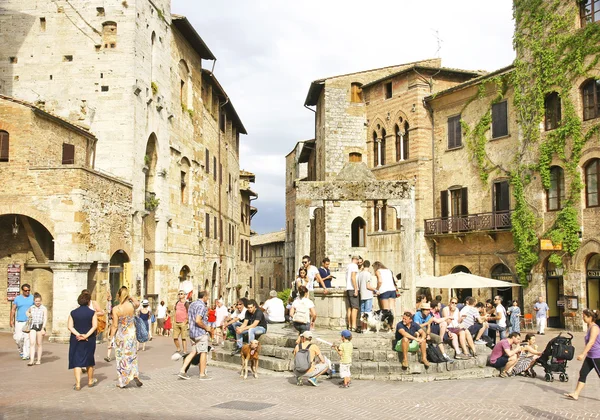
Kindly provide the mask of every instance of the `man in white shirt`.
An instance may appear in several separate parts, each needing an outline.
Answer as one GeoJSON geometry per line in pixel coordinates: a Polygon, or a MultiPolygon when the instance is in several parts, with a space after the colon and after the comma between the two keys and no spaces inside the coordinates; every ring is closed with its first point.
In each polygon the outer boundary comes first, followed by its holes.
{"type": "Polygon", "coordinates": [[[361,257],[356,255],[352,256],[351,263],[347,266],[346,281],[347,313],[347,330],[356,331],[356,322],[358,310],[360,306],[359,291],[357,281],[357,276],[359,271],[357,263],[361,257]]]}
{"type": "Polygon", "coordinates": [[[246,314],[246,309],[245,304],[246,300],[247,299],[243,298],[238,300],[235,306],[235,311],[228,317],[226,319],[223,324],[224,332],[226,327],[229,331],[233,333],[231,334],[235,334],[235,328],[241,326],[246,314]]]}
{"type": "Polygon", "coordinates": [[[163,335],[164,333],[164,324],[166,316],[167,306],[166,306],[164,301],[161,301],[159,305],[157,307],[156,313],[157,327],[156,334],[159,335],[163,335]]]}
{"type": "Polygon", "coordinates": [[[307,274],[308,282],[307,289],[310,291],[314,290],[314,281],[316,280],[317,282],[324,291],[324,295],[328,293],[325,284],[320,275],[317,267],[311,264],[310,256],[306,255],[302,259],[302,267],[307,270],[307,274]]]}
{"type": "Polygon", "coordinates": [[[268,323],[281,323],[285,322],[285,308],[282,300],[277,297],[277,292],[274,290],[270,290],[270,298],[263,304],[262,309],[266,319],[268,323]]]}
{"type": "Polygon", "coordinates": [[[494,303],[496,304],[496,323],[491,323],[488,325],[488,329],[496,330],[500,332],[500,338],[503,339],[507,338],[506,331],[506,311],[502,304],[502,297],[497,295],[494,299],[494,303]]]}
{"type": "Polygon", "coordinates": [[[549,308],[546,302],[544,302],[544,297],[540,295],[538,301],[534,305],[534,309],[536,312],[536,323],[539,335],[544,335],[545,329],[547,325],[547,320],[549,316],[549,308]]]}
{"type": "Polygon", "coordinates": [[[370,270],[370,260],[365,260],[359,269],[360,271],[357,276],[357,285],[359,290],[361,321],[361,331],[366,331],[368,327],[367,323],[362,320],[362,314],[372,312],[373,292],[377,289],[372,284],[372,278],[370,270]]]}
{"type": "Polygon", "coordinates": [[[228,318],[229,314],[228,310],[224,303],[223,299],[217,299],[216,302],[216,345],[218,345],[220,341],[223,341],[226,336],[226,332],[224,329],[224,321],[228,318]]]}

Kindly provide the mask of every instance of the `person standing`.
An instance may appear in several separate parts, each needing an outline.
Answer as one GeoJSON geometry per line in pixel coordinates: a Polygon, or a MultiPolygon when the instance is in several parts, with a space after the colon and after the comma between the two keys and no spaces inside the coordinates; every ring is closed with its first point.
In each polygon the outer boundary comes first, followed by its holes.
{"type": "Polygon", "coordinates": [[[137,348],[136,329],[134,321],[136,307],[139,307],[139,302],[133,297],[129,295],[128,288],[124,286],[119,289],[117,296],[119,304],[113,308],[112,315],[113,320],[110,335],[114,342],[117,366],[118,380],[117,387],[124,388],[133,379],[139,388],[143,385],[139,378],[139,371],[137,355],[137,348]]]}
{"type": "Polygon", "coordinates": [[[36,365],[41,365],[42,347],[43,337],[46,332],[46,325],[48,317],[47,308],[42,303],[42,297],[37,291],[34,295],[34,305],[29,308],[26,315],[32,319],[30,333],[29,332],[30,343],[30,360],[27,366],[33,366],[36,353],[36,346],[37,348],[37,360],[36,365]]]}
{"type": "Polygon", "coordinates": [[[11,328],[14,328],[14,332],[13,337],[17,345],[21,359],[24,360],[29,360],[30,345],[29,334],[22,331],[28,319],[26,313],[29,308],[34,304],[34,300],[31,294],[31,288],[29,284],[23,284],[21,287],[21,294],[15,298],[11,306],[10,323],[11,328]]]}
{"type": "Polygon", "coordinates": [[[512,306],[509,307],[507,311],[509,316],[510,324],[509,329],[509,333],[514,332],[520,333],[520,322],[521,312],[517,300],[512,301],[512,306]]]}
{"type": "Polygon", "coordinates": [[[213,378],[206,376],[207,355],[209,344],[209,336],[213,328],[208,325],[208,309],[207,305],[208,299],[208,294],[205,290],[198,293],[198,300],[192,303],[189,308],[188,313],[189,321],[188,319],[190,338],[193,342],[192,351],[186,357],[178,376],[183,379],[190,379],[190,377],[186,372],[193,358],[198,354],[200,355],[199,368],[200,380],[209,380],[213,378]]]}
{"type": "Polygon", "coordinates": [[[81,293],[77,301],[80,306],[71,312],[68,319],[68,330],[71,332],[69,350],[69,369],[74,369],[74,373],[76,382],[72,389],[79,391],[81,387],[81,379],[82,369],[86,367],[88,378],[88,386],[93,387],[97,382],[93,375],[95,363],[94,356],[96,345],[97,313],[89,307],[91,299],[90,293],[81,293]]]}
{"type": "Polygon", "coordinates": [[[319,285],[324,289],[324,294],[328,293],[325,285],[319,273],[319,269],[315,266],[311,264],[310,256],[306,255],[302,259],[302,267],[306,269],[307,273],[308,283],[306,286],[309,291],[314,290],[314,285],[315,279],[319,285]]]}
{"type": "Polygon", "coordinates": [[[156,315],[157,324],[157,328],[156,332],[157,336],[164,335],[164,326],[167,309],[164,300],[161,300],[160,303],[157,308],[156,315]]]}
{"type": "Polygon", "coordinates": [[[319,269],[319,275],[323,281],[324,284],[326,288],[330,288],[332,287],[331,282],[334,277],[332,276],[329,268],[330,264],[330,259],[325,257],[322,261],[321,267],[319,269]]]}
{"type": "MultiPolygon", "coordinates": [[[[357,284],[359,289],[360,303],[360,314],[371,313],[372,311],[373,292],[375,289],[371,283],[372,277],[370,271],[370,260],[365,260],[362,265],[357,277],[357,284]]],[[[361,325],[360,332],[368,330],[368,324],[361,320],[361,325]]]]}
{"type": "Polygon", "coordinates": [[[226,336],[226,332],[224,328],[224,323],[229,314],[227,307],[224,304],[223,299],[218,299],[216,302],[216,324],[217,328],[216,333],[216,341],[215,345],[219,345],[221,341],[224,342],[226,336]]]}
{"type": "Polygon", "coordinates": [[[358,310],[360,306],[359,292],[357,278],[359,271],[357,263],[360,257],[354,254],[351,259],[351,263],[347,266],[346,279],[346,292],[347,304],[346,319],[347,329],[351,331],[356,331],[356,325],[358,310]]]}
{"type": "Polygon", "coordinates": [[[175,321],[173,331],[173,337],[177,352],[181,352],[182,348],[184,354],[187,353],[187,345],[186,340],[188,336],[188,313],[189,303],[186,299],[185,291],[179,289],[178,296],[178,300],[175,305],[174,309],[175,315],[175,321]],[[179,339],[181,336],[181,346],[179,339]]]}
{"type": "Polygon", "coordinates": [[[342,343],[338,346],[333,345],[332,348],[337,351],[337,352],[340,357],[340,376],[343,380],[343,383],[339,386],[342,388],[348,388],[350,384],[351,380],[351,373],[350,369],[352,361],[353,346],[351,342],[352,338],[352,333],[348,330],[342,330],[341,335],[342,343]]]}
{"type": "Polygon", "coordinates": [[[536,313],[536,318],[537,334],[544,335],[547,324],[547,320],[549,316],[549,308],[547,304],[544,300],[543,296],[539,296],[538,301],[534,305],[534,310],[536,313]]]}
{"type": "MultiPolygon", "coordinates": [[[[141,303],[141,308],[139,309],[138,316],[147,324],[148,328],[149,342],[152,338],[150,318],[151,312],[149,308],[149,301],[145,298],[141,303]]],[[[142,345],[142,351],[145,351],[146,347],[146,341],[142,345]]],[[[139,350],[139,341],[136,348],[139,350]]]]}
{"type": "Polygon", "coordinates": [[[594,369],[600,378],[600,327],[597,323],[598,318],[598,314],[588,309],[584,309],[582,316],[584,322],[587,326],[587,332],[585,338],[585,346],[583,352],[577,356],[577,360],[582,361],[583,359],[583,364],[580,370],[578,382],[574,392],[565,394],[566,397],[574,400],[578,400],[580,392],[582,391],[585,385],[588,374],[594,369]]]}
{"type": "Polygon", "coordinates": [[[308,297],[308,290],[303,285],[299,289],[299,298],[294,300],[289,311],[289,315],[293,323],[293,327],[301,334],[306,331],[309,331],[314,328],[314,323],[317,316],[314,304],[308,297]]]}
{"type": "Polygon", "coordinates": [[[377,278],[377,290],[380,309],[389,310],[394,314],[395,308],[395,300],[397,296],[395,283],[394,282],[392,271],[378,261],[373,262],[373,269],[377,278]]]}

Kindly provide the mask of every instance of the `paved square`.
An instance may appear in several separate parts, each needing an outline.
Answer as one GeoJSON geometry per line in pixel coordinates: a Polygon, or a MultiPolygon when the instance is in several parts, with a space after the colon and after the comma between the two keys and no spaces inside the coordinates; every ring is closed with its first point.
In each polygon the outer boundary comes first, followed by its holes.
{"type": "MultiPolygon", "coordinates": [[[[181,418],[188,419],[204,417],[214,419],[245,418],[297,419],[301,418],[328,419],[358,418],[389,419],[422,419],[427,417],[469,419],[577,419],[600,418],[600,379],[592,373],[588,378],[588,385],[577,402],[564,399],[563,393],[574,389],[580,362],[570,361],[568,371],[571,379],[568,383],[543,381],[543,369],[536,367],[538,378],[498,378],[421,383],[366,381],[355,380],[349,389],[339,389],[337,380],[323,380],[317,388],[310,386],[297,387],[291,375],[271,374],[262,370],[258,379],[241,380],[237,371],[209,365],[210,381],[199,381],[197,367],[190,368],[191,380],[181,380],[176,376],[181,363],[169,360],[174,348],[171,338],[159,337],[148,343],[146,351],[138,353],[143,387],[139,388],[132,384],[127,389],[117,389],[115,364],[103,361],[107,346],[99,345],[96,352],[96,376],[99,380],[97,387],[91,389],[84,385],[79,392],[72,390],[73,374],[67,370],[68,345],[45,343],[42,365],[29,367],[17,357],[16,348],[10,334],[2,333],[0,339],[0,419],[97,419],[141,417],[147,419],[181,418]]],[[[583,333],[577,333],[574,343],[577,350],[582,350],[583,333]]],[[[557,333],[551,332],[540,339],[540,348],[557,333]]]]}

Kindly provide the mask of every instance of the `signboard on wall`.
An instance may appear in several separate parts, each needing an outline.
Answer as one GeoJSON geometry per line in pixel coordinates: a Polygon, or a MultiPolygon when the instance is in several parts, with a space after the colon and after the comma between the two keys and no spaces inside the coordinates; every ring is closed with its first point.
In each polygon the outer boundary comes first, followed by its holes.
{"type": "Polygon", "coordinates": [[[7,301],[13,301],[19,295],[21,274],[21,268],[20,264],[9,264],[7,270],[7,301]]]}
{"type": "Polygon", "coordinates": [[[540,249],[543,251],[558,251],[562,250],[562,243],[554,244],[551,240],[547,239],[541,239],[540,242],[540,249]]]}

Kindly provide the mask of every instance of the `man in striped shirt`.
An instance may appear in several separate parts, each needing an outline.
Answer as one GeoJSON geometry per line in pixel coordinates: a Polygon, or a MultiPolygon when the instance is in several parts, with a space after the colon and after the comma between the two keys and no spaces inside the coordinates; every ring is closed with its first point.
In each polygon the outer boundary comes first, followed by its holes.
{"type": "Polygon", "coordinates": [[[488,327],[485,317],[480,316],[479,312],[475,306],[476,301],[474,297],[469,297],[465,300],[466,304],[461,310],[460,314],[463,326],[468,329],[475,340],[475,344],[485,344],[485,342],[481,340],[482,335],[488,327]]]}

